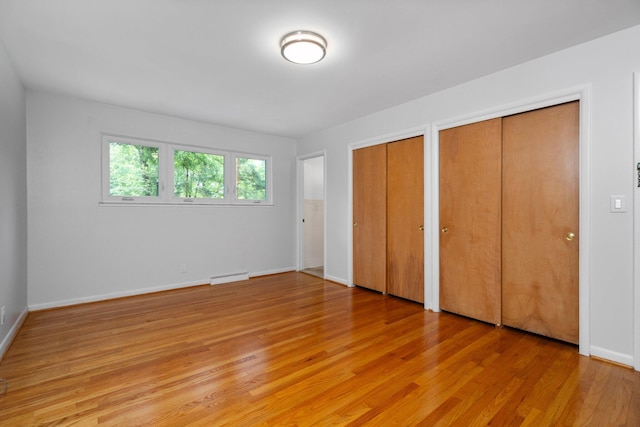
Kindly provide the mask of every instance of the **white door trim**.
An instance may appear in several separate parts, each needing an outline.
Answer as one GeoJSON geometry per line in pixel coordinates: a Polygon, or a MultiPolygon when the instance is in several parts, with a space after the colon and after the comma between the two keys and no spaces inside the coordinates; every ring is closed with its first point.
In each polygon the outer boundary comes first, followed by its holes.
{"type": "Polygon", "coordinates": [[[439,131],[467,124],[528,111],[576,100],[580,100],[580,182],[579,271],[579,353],[583,355],[590,354],[589,258],[590,254],[590,182],[591,178],[590,165],[590,148],[591,144],[590,125],[591,89],[589,85],[559,91],[542,96],[505,105],[459,117],[438,121],[431,124],[428,141],[425,137],[425,152],[429,151],[429,159],[425,166],[425,177],[429,176],[428,193],[431,209],[425,209],[425,224],[429,224],[431,244],[425,251],[425,256],[430,258],[429,264],[431,269],[431,274],[425,274],[426,285],[425,292],[425,308],[439,311],[439,237],[439,201],[439,131]]]}
{"type": "Polygon", "coordinates": [[[633,220],[634,239],[633,250],[634,263],[633,266],[633,292],[634,298],[633,313],[634,311],[633,336],[634,347],[633,354],[633,364],[635,369],[640,371],[640,185],[640,170],[636,170],[640,162],[640,72],[634,72],[634,106],[633,113],[634,161],[633,166],[635,171],[634,190],[632,194],[634,211],[633,220]]]}
{"type": "Polygon", "coordinates": [[[324,150],[302,155],[296,157],[296,165],[297,184],[296,193],[297,197],[296,210],[297,254],[297,271],[304,270],[304,226],[302,221],[304,216],[304,161],[310,159],[319,157],[323,158],[323,254],[323,265],[324,271],[323,276],[326,278],[327,267],[326,263],[327,259],[327,203],[326,199],[327,163],[326,150],[324,150]]]}

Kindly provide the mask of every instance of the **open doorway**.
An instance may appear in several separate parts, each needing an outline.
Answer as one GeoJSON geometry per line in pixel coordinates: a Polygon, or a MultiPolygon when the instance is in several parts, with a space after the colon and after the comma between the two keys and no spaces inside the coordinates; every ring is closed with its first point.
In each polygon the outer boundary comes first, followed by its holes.
{"type": "Polygon", "coordinates": [[[303,170],[303,195],[302,218],[302,238],[301,271],[316,276],[324,278],[324,185],[324,156],[320,155],[302,160],[303,170]]]}

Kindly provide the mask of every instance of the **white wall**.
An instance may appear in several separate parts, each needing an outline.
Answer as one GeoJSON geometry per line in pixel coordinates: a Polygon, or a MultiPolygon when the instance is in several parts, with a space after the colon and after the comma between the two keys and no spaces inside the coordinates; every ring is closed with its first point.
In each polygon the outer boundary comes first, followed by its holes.
{"type": "Polygon", "coordinates": [[[244,131],[30,90],[27,94],[29,271],[28,302],[31,310],[199,283],[207,283],[211,275],[248,271],[251,275],[295,269],[295,204],[295,140],[244,131]],[[274,206],[214,207],[178,206],[100,206],[100,132],[270,155],[273,163],[274,206]],[[180,264],[187,264],[187,273],[180,273],[180,264]]]}
{"type": "Polygon", "coordinates": [[[590,284],[590,326],[591,350],[613,360],[628,362],[633,356],[633,234],[632,213],[609,213],[609,195],[624,194],[631,201],[633,194],[633,135],[632,118],[633,71],[640,71],[640,57],[637,53],[640,45],[640,25],[615,34],[490,75],[441,92],[358,119],[304,138],[299,143],[298,156],[327,149],[327,260],[324,272],[329,276],[348,281],[348,235],[349,231],[348,204],[348,145],[377,138],[432,123],[462,117],[585,85],[591,86],[591,115],[589,124],[591,132],[591,205],[589,213],[591,218],[591,256],[589,268],[590,284]]]}
{"type": "Polygon", "coordinates": [[[0,358],[7,348],[21,320],[26,315],[27,301],[27,222],[26,147],[25,92],[15,72],[3,45],[0,42],[0,253],[0,307],[4,306],[6,310],[6,321],[0,328],[0,358]]]}

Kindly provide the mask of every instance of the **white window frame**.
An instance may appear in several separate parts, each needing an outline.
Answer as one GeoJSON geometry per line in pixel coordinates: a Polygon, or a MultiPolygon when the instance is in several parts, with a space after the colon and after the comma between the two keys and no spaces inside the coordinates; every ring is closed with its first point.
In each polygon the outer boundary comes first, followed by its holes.
{"type": "Polygon", "coordinates": [[[269,156],[258,155],[256,154],[233,153],[232,160],[229,165],[233,169],[230,177],[233,188],[232,196],[234,204],[245,205],[267,205],[272,204],[272,197],[271,160],[269,156]],[[265,190],[266,196],[265,200],[247,199],[237,199],[237,162],[238,158],[245,158],[255,160],[261,160],[265,161],[265,190]]]}
{"type": "Polygon", "coordinates": [[[156,141],[125,137],[115,136],[117,135],[102,134],[102,203],[142,204],[164,203],[163,195],[164,191],[163,174],[163,169],[166,167],[165,162],[166,155],[162,155],[166,148],[162,144],[156,141]],[[147,146],[158,148],[158,196],[112,196],[110,193],[110,142],[126,144],[147,146]]]}
{"type": "Polygon", "coordinates": [[[190,205],[205,204],[230,204],[229,189],[229,153],[216,150],[199,147],[176,145],[175,144],[168,147],[169,156],[168,161],[168,170],[166,176],[168,182],[167,189],[167,196],[171,204],[186,204],[190,205]],[[175,169],[174,158],[176,150],[194,152],[222,156],[224,164],[224,197],[219,199],[213,198],[187,198],[175,196],[175,169]]]}
{"type": "Polygon", "coordinates": [[[206,147],[159,141],[141,138],[101,133],[102,194],[101,203],[106,204],[133,205],[147,204],[156,205],[197,205],[240,206],[273,205],[272,162],[271,156],[260,154],[229,151],[206,147]],[[146,197],[110,196],[110,142],[154,147],[158,147],[159,195],[146,197]],[[174,197],[174,154],[176,150],[197,152],[208,154],[220,155],[224,157],[224,199],[207,198],[190,198],[174,197]],[[265,182],[266,200],[237,199],[236,172],[237,158],[247,158],[265,161],[265,182]]]}

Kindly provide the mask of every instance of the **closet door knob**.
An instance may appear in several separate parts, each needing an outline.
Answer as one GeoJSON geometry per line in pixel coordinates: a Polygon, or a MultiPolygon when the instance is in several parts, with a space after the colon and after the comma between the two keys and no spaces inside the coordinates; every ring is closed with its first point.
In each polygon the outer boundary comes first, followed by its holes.
{"type": "Polygon", "coordinates": [[[449,230],[448,227],[444,226],[446,227],[442,227],[441,232],[444,233],[448,233],[449,230]]]}
{"type": "Polygon", "coordinates": [[[424,226],[422,225],[420,225],[419,228],[420,231],[424,231],[424,226]]]}
{"type": "Polygon", "coordinates": [[[570,232],[566,234],[565,238],[567,241],[571,241],[574,240],[575,236],[575,233],[571,232],[570,232]]]}
{"type": "Polygon", "coordinates": [[[357,227],[358,225],[357,221],[356,223],[355,221],[353,224],[353,227],[357,227]]]}

